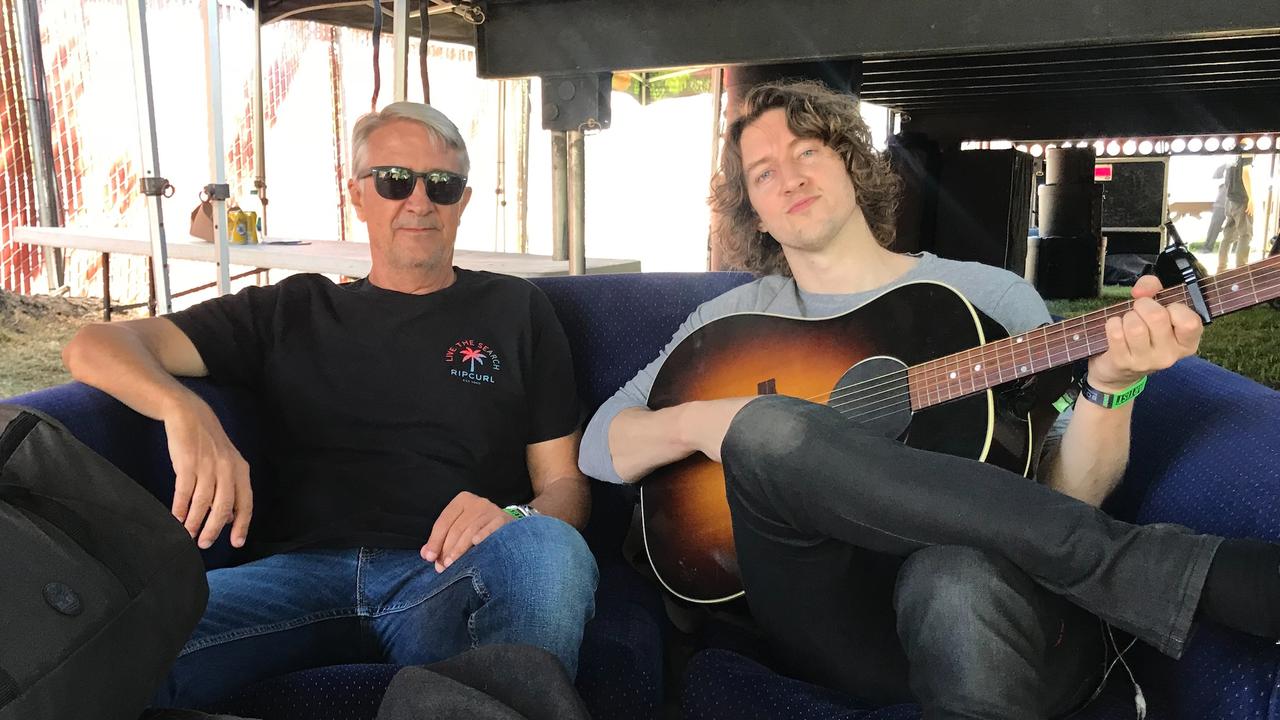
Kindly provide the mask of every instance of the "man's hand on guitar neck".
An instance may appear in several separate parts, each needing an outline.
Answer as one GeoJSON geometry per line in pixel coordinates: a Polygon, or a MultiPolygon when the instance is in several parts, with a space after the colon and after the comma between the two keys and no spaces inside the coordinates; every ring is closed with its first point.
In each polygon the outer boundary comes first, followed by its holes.
{"type": "MultiPolygon", "coordinates": [[[[1106,324],[1109,350],[1089,360],[1088,383],[1096,389],[1109,394],[1120,393],[1151,372],[1163,369],[1196,351],[1202,332],[1201,320],[1193,311],[1182,303],[1163,307],[1151,298],[1162,288],[1156,278],[1148,276],[1140,279],[1133,289],[1134,309],[1121,316],[1109,319],[1106,324]]],[[[1098,507],[1119,483],[1128,461],[1132,403],[1109,409],[1090,402],[1077,402],[1075,411],[1059,446],[1042,461],[1040,475],[1050,488],[1098,507]]]]}
{"type": "Polygon", "coordinates": [[[1159,280],[1152,276],[1144,276],[1133,286],[1134,308],[1122,316],[1109,319],[1106,324],[1109,350],[1089,360],[1089,384],[1103,392],[1114,393],[1122,391],[1150,373],[1167,368],[1180,359],[1195,354],[1204,328],[1200,319],[1187,305],[1177,303],[1164,307],[1152,298],[1162,289],[1159,280]]]}
{"type": "Polygon", "coordinates": [[[739,397],[705,401],[693,401],[656,411],[645,408],[630,408],[619,413],[609,427],[609,446],[615,468],[620,477],[627,482],[636,482],[658,468],[682,459],[696,452],[702,452],[716,463],[720,461],[720,447],[734,417],[753,397],[739,397]]]}

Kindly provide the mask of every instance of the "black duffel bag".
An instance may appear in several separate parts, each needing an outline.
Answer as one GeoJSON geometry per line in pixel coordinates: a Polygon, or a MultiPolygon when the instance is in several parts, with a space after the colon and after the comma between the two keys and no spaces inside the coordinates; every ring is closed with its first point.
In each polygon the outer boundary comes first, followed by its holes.
{"type": "Polygon", "coordinates": [[[73,437],[60,423],[40,413],[10,405],[0,405],[0,616],[0,720],[136,720],[150,700],[206,607],[207,587],[203,566],[195,543],[164,506],[122,472],[73,437]]]}

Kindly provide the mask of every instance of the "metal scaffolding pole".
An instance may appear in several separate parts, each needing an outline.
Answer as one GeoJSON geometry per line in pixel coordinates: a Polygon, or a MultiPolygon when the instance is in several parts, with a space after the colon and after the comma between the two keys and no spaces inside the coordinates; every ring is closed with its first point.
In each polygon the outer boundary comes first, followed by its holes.
{"type": "MultiPolygon", "coordinates": [[[[393,7],[393,53],[394,57],[393,98],[396,102],[407,100],[408,29],[409,0],[394,0],[393,7]]],[[[427,42],[426,38],[422,38],[422,42],[427,42]]]]}
{"type": "Polygon", "coordinates": [[[528,182],[529,160],[530,120],[530,79],[518,80],[518,106],[519,128],[516,155],[517,175],[516,179],[517,251],[521,253],[528,253],[528,182]]]}
{"type": "Polygon", "coordinates": [[[551,131],[552,201],[552,255],[554,260],[567,260],[569,255],[568,208],[568,160],[566,131],[551,131]]]}
{"type": "Polygon", "coordinates": [[[214,182],[206,186],[205,190],[213,204],[214,241],[217,247],[217,284],[218,294],[230,294],[230,269],[226,201],[230,195],[226,179],[223,137],[223,123],[218,6],[217,0],[201,0],[204,9],[206,73],[207,86],[210,172],[214,177],[214,182]]]}
{"type": "MultiPolygon", "coordinates": [[[[16,4],[22,72],[37,202],[37,220],[40,225],[51,227],[61,224],[58,198],[53,172],[53,156],[44,72],[39,32],[39,10],[37,0],[22,0],[16,4]]],[[[65,284],[62,249],[44,248],[45,274],[52,292],[65,284]]]]}
{"type": "Polygon", "coordinates": [[[574,275],[582,275],[586,273],[585,246],[585,140],[583,130],[566,131],[566,138],[568,149],[568,196],[569,274],[574,275]]]}
{"type": "Polygon", "coordinates": [[[506,252],[507,228],[506,170],[507,98],[508,81],[498,80],[497,108],[496,169],[495,195],[494,250],[498,252],[506,252]]]}
{"type": "Polygon", "coordinates": [[[264,107],[263,98],[263,77],[261,23],[262,0],[255,0],[254,65],[253,74],[254,86],[252,102],[254,158],[254,187],[260,203],[260,217],[263,235],[268,233],[268,203],[265,167],[264,107]]]}
{"type": "MultiPolygon", "coordinates": [[[[172,311],[167,244],[163,215],[162,198],[172,196],[172,189],[160,170],[154,108],[154,92],[151,79],[149,49],[144,0],[130,0],[127,4],[130,37],[133,47],[134,90],[142,161],[142,173],[138,189],[146,196],[151,244],[151,281],[155,306],[153,313],[166,314],[172,311]]],[[[108,268],[104,262],[104,298],[108,297],[106,290],[108,268]]]]}
{"type": "MultiPolygon", "coordinates": [[[[711,170],[710,175],[713,179],[719,170],[722,133],[724,78],[724,68],[713,68],[712,75],[713,123],[711,141],[711,170]]],[[[715,239],[715,218],[712,217],[708,231],[707,254],[707,270],[713,269],[711,261],[715,239]]]]}

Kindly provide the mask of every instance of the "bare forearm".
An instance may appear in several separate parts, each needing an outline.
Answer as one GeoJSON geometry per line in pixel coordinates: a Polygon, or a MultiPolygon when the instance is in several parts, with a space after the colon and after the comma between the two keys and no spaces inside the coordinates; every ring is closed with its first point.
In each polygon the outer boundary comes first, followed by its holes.
{"type": "Polygon", "coordinates": [[[195,396],[166,371],[157,357],[135,333],[117,326],[94,324],[81,329],[63,351],[62,359],[73,378],[106,392],[141,414],[154,419],[163,419],[167,408],[178,402],[195,396]]]}
{"type": "Polygon", "coordinates": [[[556,479],[546,486],[529,504],[543,514],[558,518],[581,530],[585,527],[590,514],[591,502],[587,478],[577,474],[556,479]]]}
{"type": "Polygon", "coordinates": [[[686,438],[681,430],[685,405],[655,411],[644,408],[630,408],[619,413],[613,420],[608,432],[609,449],[612,456],[615,470],[623,480],[629,483],[638,481],[657,468],[685,458],[698,449],[686,438]]]}
{"type": "Polygon", "coordinates": [[[1114,489],[1121,479],[1128,461],[1132,403],[1118,408],[1106,409],[1082,399],[1076,403],[1074,413],[1056,453],[1050,459],[1047,478],[1048,485],[1055,490],[1098,507],[1114,489]]]}

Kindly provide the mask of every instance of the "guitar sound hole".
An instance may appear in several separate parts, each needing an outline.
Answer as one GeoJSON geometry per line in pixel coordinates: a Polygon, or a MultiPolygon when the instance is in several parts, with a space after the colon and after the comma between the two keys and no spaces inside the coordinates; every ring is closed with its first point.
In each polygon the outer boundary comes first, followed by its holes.
{"type": "Polygon", "coordinates": [[[834,386],[828,405],[838,410],[849,420],[874,429],[885,437],[903,440],[912,417],[906,365],[895,358],[880,356],[865,359],[848,370],[834,386]]]}

